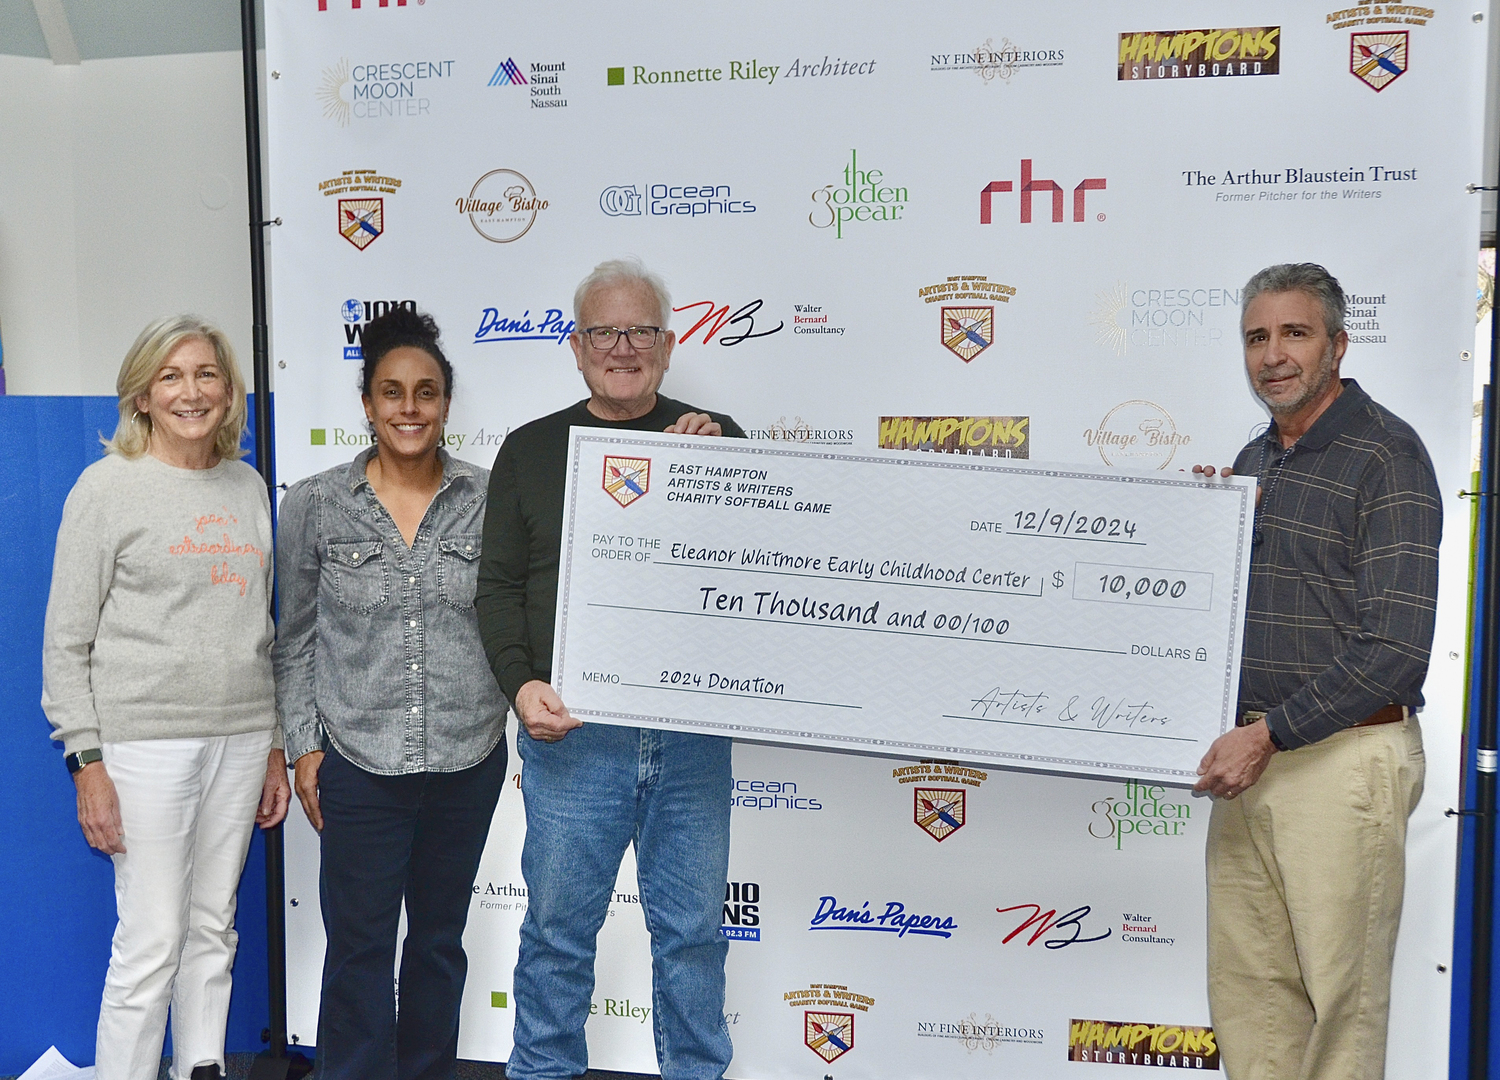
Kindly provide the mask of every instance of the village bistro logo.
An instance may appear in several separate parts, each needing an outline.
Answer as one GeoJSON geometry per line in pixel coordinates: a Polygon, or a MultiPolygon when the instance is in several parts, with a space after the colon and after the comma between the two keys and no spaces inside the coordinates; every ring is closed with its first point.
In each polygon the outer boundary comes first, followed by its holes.
{"type": "Polygon", "coordinates": [[[794,1009],[802,1009],[803,1043],[826,1062],[830,1063],[854,1048],[854,1021],[856,1012],[867,1013],[875,1004],[875,998],[851,992],[846,985],[812,983],[807,990],[794,990],[784,993],[784,1000],[794,1009]]]}
{"type": "Polygon", "coordinates": [[[1205,1026],[1171,1025],[1075,1019],[1071,1021],[1067,1054],[1067,1061],[1218,1071],[1219,1053],[1213,1028],[1205,1026]]]}
{"type": "Polygon", "coordinates": [[[856,435],[852,429],[815,427],[797,414],[790,420],[784,415],[762,427],[745,428],[747,438],[754,440],[784,442],[811,445],[852,446],[856,435]]]}
{"type": "Polygon", "coordinates": [[[949,1040],[958,1042],[970,1053],[981,1049],[992,1055],[995,1048],[1003,1043],[1043,1045],[1045,1036],[1044,1029],[1039,1027],[1018,1027],[1000,1023],[988,1012],[981,1021],[975,1011],[956,1021],[917,1021],[916,1032],[917,1037],[949,1040]]]}
{"type": "Polygon", "coordinates": [[[1178,447],[1191,443],[1191,437],[1178,432],[1170,414],[1158,404],[1141,399],[1133,399],[1114,406],[1104,417],[1096,428],[1085,429],[1083,436],[1086,444],[1095,448],[1106,465],[1138,469],[1165,469],[1173,459],[1178,447]]]}
{"type": "Polygon", "coordinates": [[[1117,356],[1124,356],[1129,348],[1182,347],[1221,347],[1237,333],[1241,289],[1228,287],[1130,288],[1124,282],[1117,282],[1112,288],[1095,294],[1095,308],[1087,318],[1096,328],[1096,344],[1109,348],[1117,356]]]}
{"type": "Polygon", "coordinates": [[[394,195],[402,185],[401,179],[382,175],[373,169],[343,170],[339,175],[319,183],[318,190],[324,197],[337,197],[337,227],[340,235],[361,252],[384,233],[384,195],[394,195]],[[374,193],[374,198],[361,193],[374,193]]]}
{"type": "Polygon", "coordinates": [[[1018,69],[1034,67],[1061,67],[1064,62],[1063,49],[1022,49],[1007,37],[996,47],[992,37],[979,46],[947,54],[930,54],[930,72],[966,71],[975,73],[986,85],[997,79],[1007,83],[1018,69]]]}
{"type": "MultiPolygon", "coordinates": [[[[1051,194],[1051,221],[1057,223],[1064,221],[1064,188],[1053,179],[1036,179],[1033,174],[1033,159],[1023,158],[1020,163],[1019,214],[1020,224],[1033,222],[1033,196],[1040,191],[1051,194]]],[[[1073,208],[1072,219],[1075,223],[1087,221],[1086,195],[1089,190],[1104,190],[1107,186],[1107,178],[1084,178],[1073,189],[1073,208]]],[[[1016,189],[1012,180],[997,180],[990,182],[980,190],[980,225],[987,225],[993,222],[993,194],[1008,193],[1016,189]]],[[[1096,221],[1105,221],[1106,215],[1101,212],[1096,214],[1096,221]]]]}
{"type": "Polygon", "coordinates": [[[757,208],[751,201],[735,196],[730,185],[682,185],[652,183],[641,185],[616,185],[605,188],[600,194],[599,205],[602,212],[613,217],[643,215],[654,217],[689,217],[755,213],[757,208]],[[644,201],[641,188],[645,190],[644,201]]]}
{"type": "Polygon", "coordinates": [[[430,99],[421,95],[430,84],[428,80],[452,78],[455,61],[450,60],[376,64],[352,64],[346,57],[324,70],[317,95],[323,106],[323,115],[345,127],[350,126],[352,120],[390,119],[428,115],[430,109],[430,99]]]}
{"type": "Polygon", "coordinates": [[[1351,34],[1350,51],[1350,71],[1362,82],[1378,93],[1406,72],[1408,65],[1409,32],[1404,31],[1351,34]]]}
{"type": "Polygon", "coordinates": [[[727,882],[722,917],[721,933],[726,939],[744,941],[760,941],[760,909],[761,887],[757,882],[727,882]]]}
{"type": "Polygon", "coordinates": [[[498,243],[509,243],[522,237],[533,225],[539,212],[548,208],[548,200],[539,198],[529,179],[514,170],[502,168],[487,172],[475,182],[467,198],[459,198],[455,202],[458,212],[467,216],[475,231],[488,240],[498,243]]]}
{"type": "Polygon", "coordinates": [[[1132,81],[1237,76],[1279,75],[1280,43],[1280,26],[1121,33],[1119,39],[1117,81],[1132,81]]]}
{"type": "Polygon", "coordinates": [[[1135,780],[1126,780],[1122,796],[1110,795],[1091,803],[1092,819],[1087,826],[1089,835],[1097,839],[1109,841],[1118,850],[1122,850],[1127,837],[1133,838],[1185,836],[1191,814],[1190,801],[1174,802],[1167,799],[1165,786],[1148,784],[1135,780]]]}
{"type": "Polygon", "coordinates": [[[616,456],[605,456],[603,464],[602,489],[623,508],[649,492],[650,459],[616,456]]]}
{"type": "Polygon", "coordinates": [[[373,319],[397,308],[404,308],[413,312],[417,310],[416,300],[364,300],[349,298],[340,305],[340,314],[344,331],[343,359],[361,361],[363,357],[362,348],[362,335],[364,327],[373,319]]]}
{"type": "Polygon", "coordinates": [[[925,832],[940,843],[965,825],[966,792],[962,789],[926,787],[915,787],[913,791],[914,800],[913,821],[925,832]]]}
{"type": "Polygon", "coordinates": [[[508,314],[495,307],[485,307],[473,338],[475,344],[508,341],[553,341],[560,345],[566,341],[575,328],[574,320],[565,316],[562,308],[548,308],[534,316],[531,309],[525,309],[521,315],[508,314]]]}
{"type": "Polygon", "coordinates": [[[841,239],[845,226],[858,222],[883,222],[900,220],[909,198],[908,188],[885,183],[883,171],[878,169],[860,169],[856,150],[851,150],[848,164],[842,169],[842,181],[837,184],[828,184],[812,192],[811,197],[816,206],[808,218],[810,224],[819,229],[834,228],[836,238],[841,239]]]}
{"type": "Polygon", "coordinates": [[[881,449],[912,450],[996,457],[1028,459],[1030,447],[1029,416],[883,416],[879,422],[878,445],[881,449]]]}

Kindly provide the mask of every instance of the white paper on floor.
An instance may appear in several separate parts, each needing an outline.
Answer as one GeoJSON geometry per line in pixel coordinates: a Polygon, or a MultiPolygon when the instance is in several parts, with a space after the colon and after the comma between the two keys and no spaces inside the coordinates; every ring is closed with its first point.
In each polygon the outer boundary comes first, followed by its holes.
{"type": "Polygon", "coordinates": [[[72,1064],[52,1045],[48,1050],[21,1075],[17,1080],[93,1080],[95,1073],[95,1066],[79,1067],[72,1064]]]}

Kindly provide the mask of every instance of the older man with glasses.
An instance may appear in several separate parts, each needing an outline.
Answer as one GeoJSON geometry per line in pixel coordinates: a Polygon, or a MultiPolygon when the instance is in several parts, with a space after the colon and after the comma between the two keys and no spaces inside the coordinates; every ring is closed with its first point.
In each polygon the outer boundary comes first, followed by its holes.
{"type": "Polygon", "coordinates": [[[728,864],[732,745],[729,738],[595,724],[586,727],[571,715],[550,682],[569,428],[573,426],[745,437],[729,416],[704,412],[658,393],[675,344],[669,296],[662,280],[634,259],[603,262],[578,286],[574,301],[576,329],[569,339],[590,397],[510,432],[497,456],[491,476],[476,604],[482,638],[497,681],[522,723],[517,735],[527,827],[521,866],[529,894],[512,990],[516,1001],[515,1046],[506,1068],[509,1080],[563,1080],[583,1074],[588,1066],[584,1025],[590,1013],[596,943],[626,846],[635,844],[640,893],[653,959],[652,1027],[663,1080],[720,1080],[733,1052],[723,1019],[725,942],[719,930],[728,864]]]}

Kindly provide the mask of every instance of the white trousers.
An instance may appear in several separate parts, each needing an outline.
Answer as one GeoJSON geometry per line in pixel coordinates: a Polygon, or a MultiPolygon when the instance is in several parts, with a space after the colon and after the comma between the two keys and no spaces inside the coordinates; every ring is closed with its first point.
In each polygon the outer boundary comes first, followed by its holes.
{"type": "Polygon", "coordinates": [[[186,1080],[195,1065],[224,1062],[224,1042],[237,937],[234,927],[237,893],[267,767],[272,733],[261,731],[231,736],[107,743],[102,748],[104,766],[118,793],[126,852],[113,856],[118,920],[103,991],[96,1043],[97,1080],[156,1080],[170,1004],[174,1045],[173,1080],[186,1080]]]}

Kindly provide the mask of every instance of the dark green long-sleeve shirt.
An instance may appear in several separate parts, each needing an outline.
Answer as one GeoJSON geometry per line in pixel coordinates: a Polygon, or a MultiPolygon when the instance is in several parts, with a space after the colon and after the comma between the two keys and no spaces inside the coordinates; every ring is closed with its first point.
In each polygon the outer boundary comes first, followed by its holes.
{"type": "MultiPolygon", "coordinates": [[[[706,411],[658,394],[655,408],[644,416],[626,421],[604,421],[588,411],[585,400],[511,431],[499,450],[490,477],[476,605],[481,638],[500,689],[513,704],[521,686],[533,679],[550,682],[562,531],[569,428],[573,426],[661,432],[685,413],[706,411]]],[[[744,430],[727,414],[709,413],[729,437],[745,438],[744,430]]]]}

